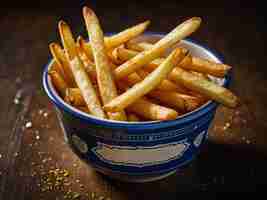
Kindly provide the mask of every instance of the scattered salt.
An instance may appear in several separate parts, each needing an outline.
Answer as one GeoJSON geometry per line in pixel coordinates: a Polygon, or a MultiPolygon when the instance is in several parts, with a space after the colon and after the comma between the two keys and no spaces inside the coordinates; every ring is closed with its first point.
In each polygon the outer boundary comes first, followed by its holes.
{"type": "Polygon", "coordinates": [[[14,104],[18,105],[20,103],[19,99],[15,98],[14,99],[14,104]]]}
{"type": "Polygon", "coordinates": [[[32,122],[27,122],[25,126],[27,128],[31,128],[32,126],[32,122]]]}

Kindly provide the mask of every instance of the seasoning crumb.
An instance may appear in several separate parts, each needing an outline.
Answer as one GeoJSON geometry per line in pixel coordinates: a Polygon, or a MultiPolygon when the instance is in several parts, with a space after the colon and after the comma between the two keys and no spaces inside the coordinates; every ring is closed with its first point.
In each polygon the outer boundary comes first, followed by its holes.
{"type": "Polygon", "coordinates": [[[36,139],[39,140],[40,138],[39,134],[38,136],[37,134],[36,139]]]}
{"type": "Polygon", "coordinates": [[[32,122],[27,122],[25,126],[27,128],[31,128],[32,126],[32,122]]]}
{"type": "Polygon", "coordinates": [[[252,142],[250,140],[246,140],[246,143],[249,144],[252,142]]]}
{"type": "Polygon", "coordinates": [[[2,154],[0,154],[0,158],[2,158],[2,154]]]}
{"type": "Polygon", "coordinates": [[[75,163],[74,162],[73,167],[77,167],[77,164],[75,163]]]}
{"type": "Polygon", "coordinates": [[[19,155],[18,152],[15,152],[14,155],[16,157],[19,155]]]}
{"type": "Polygon", "coordinates": [[[19,99],[15,98],[14,99],[14,104],[18,105],[20,103],[19,99]]]}
{"type": "Polygon", "coordinates": [[[224,127],[223,125],[223,130],[227,130],[231,125],[228,121],[227,123],[225,123],[224,127]]]}
{"type": "Polygon", "coordinates": [[[45,111],[43,115],[46,119],[48,117],[48,113],[46,112],[45,111]]]}
{"type": "Polygon", "coordinates": [[[246,136],[245,138],[243,135],[241,139],[245,141],[246,140],[246,136]]]}
{"type": "Polygon", "coordinates": [[[40,109],[38,113],[40,114],[38,115],[42,115],[44,111],[41,109],[40,109]]]}

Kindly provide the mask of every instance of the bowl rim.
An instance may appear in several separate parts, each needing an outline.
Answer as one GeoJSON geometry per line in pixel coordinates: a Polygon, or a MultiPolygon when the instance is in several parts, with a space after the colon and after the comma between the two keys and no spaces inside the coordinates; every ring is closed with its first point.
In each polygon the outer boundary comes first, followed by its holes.
{"type": "MultiPolygon", "coordinates": [[[[96,125],[113,128],[140,129],[146,130],[151,129],[168,127],[176,125],[187,123],[196,119],[203,115],[204,115],[213,110],[220,104],[212,100],[209,101],[193,111],[184,114],[173,120],[161,121],[156,121],[134,122],[118,121],[107,119],[101,119],[83,112],[79,110],[72,106],[71,106],[64,102],[62,98],[56,93],[55,89],[50,88],[49,84],[48,71],[49,67],[52,63],[54,59],[50,58],[43,71],[42,78],[43,87],[46,93],[55,106],[74,116],[75,117],[85,121],[88,123],[92,123],[96,125]]],[[[202,49],[212,56],[216,58],[219,62],[223,63],[224,59],[222,55],[212,50],[206,45],[201,44],[200,42],[192,39],[188,39],[181,40],[193,46],[196,46],[202,49]]],[[[158,37],[162,37],[167,33],[160,32],[146,32],[142,35],[158,37]]],[[[223,86],[228,88],[230,81],[231,75],[231,69],[224,78],[223,86]]],[[[116,33],[108,33],[107,36],[115,34],[116,33]]]]}

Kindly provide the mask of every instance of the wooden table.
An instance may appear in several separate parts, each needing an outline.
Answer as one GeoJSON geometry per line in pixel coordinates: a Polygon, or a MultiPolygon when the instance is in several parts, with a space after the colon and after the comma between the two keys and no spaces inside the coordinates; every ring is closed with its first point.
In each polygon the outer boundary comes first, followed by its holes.
{"type": "Polygon", "coordinates": [[[81,162],[63,141],[63,135],[51,104],[43,91],[41,83],[41,73],[49,58],[48,43],[54,41],[59,41],[59,36],[57,32],[57,22],[61,19],[65,19],[71,26],[76,36],[80,34],[87,36],[81,16],[81,6],[69,8],[58,8],[52,9],[45,6],[41,9],[14,9],[4,10],[0,18],[1,31],[0,60],[0,163],[0,199],[16,200],[27,199],[109,199],[177,199],[182,192],[209,191],[254,191],[262,189],[266,183],[267,151],[267,117],[265,113],[267,108],[266,71],[264,37],[263,18],[257,18],[255,8],[239,8],[239,4],[232,3],[231,8],[225,3],[220,3],[216,5],[204,4],[187,5],[182,3],[178,5],[174,2],[168,2],[159,6],[145,4],[141,5],[128,2],[120,5],[111,5],[97,4],[95,8],[105,32],[116,32],[146,19],[152,19],[151,31],[168,32],[181,21],[193,15],[203,17],[203,23],[201,29],[190,37],[225,55],[225,62],[233,66],[233,79],[231,85],[232,90],[240,96],[243,102],[242,106],[236,110],[220,107],[209,133],[209,141],[197,159],[185,169],[163,180],[143,184],[123,183],[110,179],[95,172],[92,168],[81,162]],[[58,178],[61,185],[58,189],[50,178],[58,178]],[[22,94],[18,104],[13,103],[15,96],[22,94]],[[25,128],[27,122],[31,122],[33,127],[25,128]]]}

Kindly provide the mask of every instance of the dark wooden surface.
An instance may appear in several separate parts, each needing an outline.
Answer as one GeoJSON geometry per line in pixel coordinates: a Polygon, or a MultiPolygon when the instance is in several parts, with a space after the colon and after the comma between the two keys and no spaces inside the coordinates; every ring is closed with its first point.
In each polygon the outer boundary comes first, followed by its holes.
{"type": "Polygon", "coordinates": [[[267,103],[266,77],[267,73],[265,58],[266,47],[264,47],[266,32],[263,27],[265,19],[254,5],[243,4],[242,9],[238,3],[203,3],[189,4],[166,1],[160,5],[138,4],[128,2],[120,5],[108,5],[100,4],[93,5],[100,19],[105,32],[116,32],[146,19],[153,20],[148,31],[168,32],[180,22],[191,16],[200,16],[204,19],[200,30],[191,37],[217,51],[224,56],[227,63],[233,66],[233,80],[230,87],[242,98],[243,104],[238,110],[231,110],[220,107],[209,133],[209,141],[195,161],[185,169],[166,179],[152,183],[138,184],[121,183],[110,179],[97,173],[78,159],[63,141],[63,136],[52,107],[41,86],[41,73],[49,58],[48,43],[54,41],[59,41],[57,30],[57,23],[59,19],[65,19],[71,26],[77,37],[79,33],[86,37],[85,29],[81,16],[81,6],[70,6],[66,8],[48,8],[48,4],[41,9],[33,8],[3,8],[0,17],[1,37],[0,50],[0,155],[0,199],[16,200],[27,199],[65,199],[78,193],[81,195],[80,199],[93,199],[92,194],[98,198],[125,199],[178,199],[181,193],[188,192],[206,191],[210,192],[219,191],[227,192],[231,191],[246,192],[251,192],[263,189],[267,182],[267,117],[266,113],[267,103]],[[63,178],[69,183],[62,188],[53,188],[47,191],[42,191],[46,185],[45,181],[51,169],[57,169],[69,171],[69,176],[63,178]],[[15,105],[13,101],[17,93],[22,93],[22,98],[19,105],[15,105]],[[32,128],[24,129],[26,122],[32,122],[32,128]],[[42,111],[48,113],[47,118],[43,115],[42,111]],[[230,127],[224,128],[228,122],[230,127]]]}

